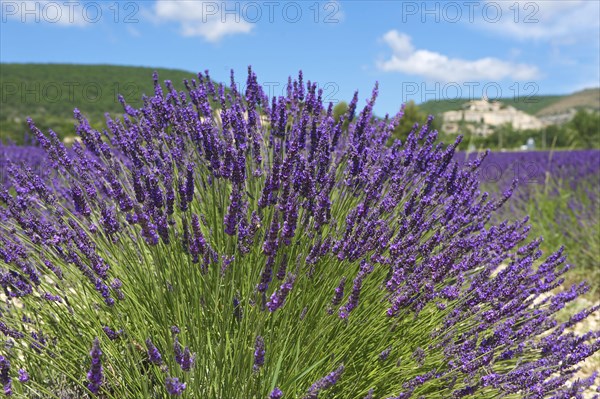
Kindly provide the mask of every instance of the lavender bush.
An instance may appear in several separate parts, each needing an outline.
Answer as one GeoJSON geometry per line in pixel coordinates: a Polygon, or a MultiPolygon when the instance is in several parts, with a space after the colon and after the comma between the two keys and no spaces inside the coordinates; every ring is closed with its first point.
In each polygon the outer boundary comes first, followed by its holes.
{"type": "Polygon", "coordinates": [[[568,329],[598,309],[588,309],[559,324],[554,314],[587,290],[583,282],[552,295],[569,269],[562,248],[544,258],[539,248],[541,239],[528,240],[527,220],[490,222],[492,216],[512,194],[510,189],[498,201],[479,191],[478,172],[483,156],[461,167],[452,159],[460,138],[450,146],[434,145],[437,133],[427,124],[415,126],[405,142],[385,145],[403,113],[379,122],[372,114],[378,87],[360,113],[356,94],[347,112],[337,123],[314,83],[290,80],[286,96],[268,99],[250,69],[245,93],[239,93],[233,81],[229,88],[213,84],[207,72],[186,83],[187,92],[176,92],[168,80],[163,88],[155,75],[155,93],[137,110],[124,103],[123,119],[106,118],[106,130],[96,132],[76,110],[78,142],[67,150],[51,131],[47,136],[29,122],[56,174],[47,179],[11,164],[11,183],[0,190],[0,280],[7,300],[2,303],[0,329],[5,337],[0,362],[0,380],[6,394],[19,397],[188,398],[516,398],[574,398],[593,383],[596,376],[576,381],[577,366],[600,348],[600,330],[577,336],[568,329]]]}

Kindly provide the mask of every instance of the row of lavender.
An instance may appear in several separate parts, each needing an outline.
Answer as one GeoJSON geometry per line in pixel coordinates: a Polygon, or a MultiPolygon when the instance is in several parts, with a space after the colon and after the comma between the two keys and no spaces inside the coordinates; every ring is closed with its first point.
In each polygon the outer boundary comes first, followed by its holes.
{"type": "MultiPolygon", "coordinates": [[[[561,220],[560,226],[562,231],[568,232],[576,225],[588,220],[597,221],[600,203],[600,150],[554,151],[502,152],[491,152],[481,165],[479,178],[483,188],[492,191],[500,191],[512,185],[514,181],[518,182],[512,201],[507,209],[516,214],[530,211],[532,205],[541,207],[543,202],[564,202],[558,205],[556,218],[561,220]],[[579,220],[573,222],[573,217],[579,220]]],[[[458,162],[463,163],[471,161],[476,158],[477,154],[460,152],[454,157],[458,162]]]]}
{"type": "Polygon", "coordinates": [[[246,93],[237,92],[233,77],[229,92],[202,73],[180,93],[155,79],[155,92],[139,110],[124,104],[124,119],[107,119],[106,132],[98,132],[76,111],[78,142],[68,150],[51,131],[46,135],[29,122],[47,157],[5,146],[3,155],[26,160],[25,170],[8,161],[5,186],[0,189],[0,283],[8,300],[1,307],[0,330],[5,338],[0,356],[0,380],[5,393],[33,397],[97,396],[109,398],[186,396],[236,398],[462,398],[574,398],[596,383],[596,374],[580,381],[575,378],[579,365],[600,349],[600,330],[575,335],[569,329],[599,309],[592,306],[561,322],[555,315],[590,288],[581,282],[555,294],[569,269],[562,248],[543,257],[539,240],[528,240],[528,219],[494,223],[492,218],[511,196],[512,189],[497,198],[479,192],[478,171],[485,157],[463,164],[453,161],[461,138],[451,145],[436,144],[437,134],[428,122],[413,129],[406,141],[386,145],[403,114],[381,120],[372,117],[377,87],[361,112],[355,95],[346,114],[338,121],[314,84],[291,80],[286,97],[268,98],[249,69],[246,93]]]}
{"type": "MultiPolygon", "coordinates": [[[[582,183],[588,184],[593,178],[597,178],[600,173],[600,150],[589,150],[555,151],[494,152],[487,156],[480,169],[480,180],[484,183],[491,183],[505,186],[516,178],[520,183],[520,188],[532,184],[543,185],[549,183],[566,183],[566,186],[575,189],[582,183]]],[[[473,153],[457,152],[455,159],[459,162],[471,161],[477,158],[477,154],[473,153]]]]}

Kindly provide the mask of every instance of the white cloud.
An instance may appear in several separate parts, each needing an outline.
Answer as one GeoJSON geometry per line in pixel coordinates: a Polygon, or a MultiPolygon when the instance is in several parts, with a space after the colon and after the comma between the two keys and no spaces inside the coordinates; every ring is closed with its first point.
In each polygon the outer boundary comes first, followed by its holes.
{"type": "Polygon", "coordinates": [[[10,19],[24,23],[47,23],[62,26],[76,26],[80,27],[99,22],[102,18],[103,11],[99,3],[93,3],[65,2],[50,0],[26,0],[18,1],[0,0],[0,5],[3,23],[10,19]]]}
{"type": "Polygon", "coordinates": [[[488,8],[489,12],[487,19],[484,12],[474,14],[478,16],[476,24],[480,27],[494,32],[498,34],[523,40],[552,40],[578,37],[592,34],[597,41],[600,27],[600,2],[584,0],[528,1],[496,1],[486,0],[481,9],[488,8]]]}
{"type": "Polygon", "coordinates": [[[462,82],[474,80],[501,80],[505,79],[524,80],[535,78],[540,74],[536,66],[510,62],[491,57],[487,57],[475,60],[466,60],[458,58],[451,58],[447,56],[433,51],[422,49],[415,49],[409,36],[392,29],[384,35],[382,39],[393,51],[390,59],[378,62],[378,69],[389,72],[400,72],[408,74],[421,76],[430,79],[445,82],[462,82]]]}
{"type": "Polygon", "coordinates": [[[154,7],[154,13],[156,18],[161,21],[172,21],[179,22],[181,29],[181,34],[188,37],[193,36],[199,36],[210,42],[216,42],[228,35],[241,34],[246,34],[251,32],[254,26],[253,24],[248,22],[241,17],[239,11],[240,2],[228,3],[224,1],[218,2],[213,1],[181,0],[157,0],[154,7]]]}

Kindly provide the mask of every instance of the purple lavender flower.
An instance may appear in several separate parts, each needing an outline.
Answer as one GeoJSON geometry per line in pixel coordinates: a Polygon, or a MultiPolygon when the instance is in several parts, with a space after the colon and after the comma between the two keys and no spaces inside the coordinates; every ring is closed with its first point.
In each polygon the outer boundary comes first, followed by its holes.
{"type": "Polygon", "coordinates": [[[181,351],[181,345],[176,336],[174,342],[174,346],[175,360],[180,366],[183,371],[190,371],[194,364],[195,360],[196,354],[192,354],[187,346],[181,351]]]}
{"type": "Polygon", "coordinates": [[[336,384],[339,379],[344,371],[344,365],[340,365],[338,368],[316,382],[310,387],[306,396],[304,396],[304,399],[317,399],[320,392],[329,388],[336,384]]]}
{"type": "Polygon", "coordinates": [[[367,274],[373,270],[373,267],[368,264],[363,260],[361,264],[360,270],[357,276],[354,280],[353,287],[348,301],[345,305],[340,308],[339,313],[340,318],[345,319],[349,316],[350,312],[359,305],[358,304],[360,293],[362,287],[363,281],[367,274]]]}
{"type": "Polygon", "coordinates": [[[17,339],[21,338],[25,335],[21,332],[13,329],[9,327],[4,323],[0,321],[0,332],[2,332],[5,336],[10,337],[17,339]]]}
{"type": "Polygon", "coordinates": [[[191,203],[193,199],[194,193],[194,170],[195,166],[194,163],[191,163],[187,165],[187,171],[185,187],[185,199],[187,203],[191,203]]]}
{"type": "Polygon", "coordinates": [[[328,310],[328,313],[331,314],[333,313],[333,307],[334,307],[338,306],[341,302],[343,298],[344,294],[344,289],[346,281],[346,277],[342,277],[337,287],[335,288],[335,292],[333,297],[331,301],[331,306],[328,310]]]}
{"type": "Polygon", "coordinates": [[[425,351],[423,349],[419,347],[413,352],[413,357],[417,363],[418,364],[421,366],[424,364],[425,355],[425,351]]]}
{"type": "Polygon", "coordinates": [[[123,333],[123,330],[121,329],[117,331],[112,330],[111,328],[107,326],[103,326],[103,328],[102,328],[104,332],[110,340],[116,340],[120,338],[123,333]]]}
{"type": "Polygon", "coordinates": [[[72,190],[72,195],[75,207],[75,210],[85,216],[90,216],[91,210],[84,196],[83,191],[79,187],[75,186],[72,190]]]}
{"type": "Polygon", "coordinates": [[[146,339],[146,345],[148,350],[147,352],[149,361],[157,365],[161,365],[163,361],[160,353],[156,347],[154,345],[150,339],[146,339]]]}
{"type": "Polygon", "coordinates": [[[10,372],[10,361],[6,358],[0,354],[0,384],[2,384],[5,396],[8,396],[12,395],[12,380],[9,374],[10,372]]]}
{"type": "Polygon", "coordinates": [[[383,361],[387,359],[388,358],[390,353],[391,353],[392,347],[393,346],[389,346],[379,354],[379,359],[383,361]]]}
{"type": "Polygon", "coordinates": [[[276,386],[270,394],[268,399],[281,399],[283,396],[283,392],[277,387],[276,386]]]}
{"type": "Polygon", "coordinates": [[[273,293],[270,298],[266,305],[270,312],[273,312],[280,308],[284,305],[287,296],[292,289],[296,277],[293,275],[289,275],[284,284],[281,285],[278,290],[273,293]]]}
{"type": "Polygon", "coordinates": [[[50,293],[47,292],[42,295],[42,298],[46,299],[47,301],[54,302],[62,302],[62,298],[58,295],[54,295],[50,293]]]}
{"type": "Polygon", "coordinates": [[[265,350],[265,346],[263,338],[261,336],[257,336],[255,343],[254,360],[254,365],[253,367],[255,371],[257,371],[263,366],[264,362],[265,350]]]}
{"type": "Polygon", "coordinates": [[[28,382],[30,378],[28,372],[24,369],[22,368],[18,370],[18,378],[19,382],[24,383],[28,382]]]}
{"type": "Polygon", "coordinates": [[[93,344],[92,349],[90,353],[91,361],[91,366],[89,371],[87,374],[87,378],[89,382],[87,385],[88,389],[94,394],[98,394],[98,393],[103,382],[103,369],[101,361],[102,352],[100,348],[100,344],[98,338],[95,338],[93,344]]]}
{"type": "Polygon", "coordinates": [[[181,383],[177,377],[167,377],[165,380],[165,387],[167,391],[170,395],[176,396],[180,396],[186,388],[186,383],[181,383]]]}

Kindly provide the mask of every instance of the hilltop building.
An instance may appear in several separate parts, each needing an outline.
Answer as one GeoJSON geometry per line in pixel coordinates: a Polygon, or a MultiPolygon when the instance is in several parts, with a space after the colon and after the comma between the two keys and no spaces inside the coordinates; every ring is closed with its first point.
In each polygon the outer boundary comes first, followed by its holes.
{"type": "Polygon", "coordinates": [[[544,127],[544,123],[536,117],[519,110],[510,105],[506,105],[498,101],[490,102],[485,97],[480,100],[474,100],[463,104],[461,110],[447,111],[442,114],[443,120],[442,130],[446,133],[458,133],[461,128],[461,124],[472,133],[477,135],[484,136],[490,135],[494,130],[494,128],[505,124],[509,124],[516,130],[539,129],[544,127]]]}

